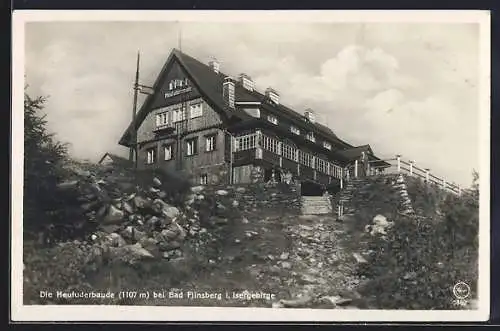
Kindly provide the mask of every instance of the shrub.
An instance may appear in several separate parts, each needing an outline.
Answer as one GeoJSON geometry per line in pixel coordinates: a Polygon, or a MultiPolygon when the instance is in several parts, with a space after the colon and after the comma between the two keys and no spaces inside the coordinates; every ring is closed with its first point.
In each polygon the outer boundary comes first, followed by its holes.
{"type": "MultiPolygon", "coordinates": [[[[420,202],[428,201],[432,206],[425,205],[421,206],[427,210],[426,218],[400,215],[394,218],[394,227],[388,231],[387,239],[369,237],[368,233],[363,235],[373,253],[368,263],[358,270],[359,274],[366,277],[370,280],[360,289],[360,293],[366,296],[370,305],[379,309],[452,309],[457,307],[453,302],[452,288],[459,280],[470,284],[473,297],[477,292],[478,244],[478,205],[475,190],[471,190],[460,197],[446,194],[438,198],[435,191],[431,198],[422,197],[420,202]],[[441,215],[430,216],[430,210],[437,207],[441,210],[441,215]]],[[[417,192],[425,192],[427,188],[416,185],[417,192]]]]}

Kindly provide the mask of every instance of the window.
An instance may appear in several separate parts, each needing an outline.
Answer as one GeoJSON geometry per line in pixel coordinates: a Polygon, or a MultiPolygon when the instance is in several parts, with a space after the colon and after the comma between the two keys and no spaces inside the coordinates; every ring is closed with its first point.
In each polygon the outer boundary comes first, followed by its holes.
{"type": "Polygon", "coordinates": [[[307,139],[313,142],[317,141],[316,140],[313,132],[309,132],[307,135],[307,139]]]}
{"type": "Polygon", "coordinates": [[[273,115],[268,115],[267,118],[268,121],[276,125],[278,124],[278,120],[277,117],[276,117],[273,115]]]}
{"type": "Polygon", "coordinates": [[[173,158],[173,146],[171,145],[168,145],[164,146],[164,159],[165,161],[172,160],[173,158]]]}
{"type": "Polygon", "coordinates": [[[169,90],[173,90],[177,89],[182,88],[188,85],[188,81],[187,78],[185,79],[175,79],[171,81],[170,80],[169,86],[169,90]]]}
{"type": "Polygon", "coordinates": [[[208,175],[206,174],[202,174],[200,177],[200,184],[203,185],[207,185],[208,183],[208,175]]]}
{"type": "Polygon", "coordinates": [[[199,117],[203,116],[202,115],[202,102],[190,105],[190,117],[191,119],[199,117]]]}
{"type": "Polygon", "coordinates": [[[181,107],[179,108],[174,110],[172,116],[173,114],[172,122],[178,122],[186,120],[186,113],[185,108],[181,107]]]}
{"type": "Polygon", "coordinates": [[[291,126],[290,128],[291,132],[297,135],[300,135],[300,129],[294,126],[291,126]]]}
{"type": "Polygon", "coordinates": [[[197,154],[197,138],[192,139],[186,140],[186,154],[187,156],[191,156],[197,154]]]}
{"type": "Polygon", "coordinates": [[[331,150],[332,147],[330,143],[325,141],[324,143],[323,141],[323,147],[329,150],[331,150]]]}
{"type": "Polygon", "coordinates": [[[146,153],[147,153],[146,163],[148,164],[152,164],[156,162],[156,149],[154,148],[149,148],[151,149],[147,149],[146,153]]]}
{"type": "Polygon", "coordinates": [[[214,151],[216,148],[216,135],[211,135],[206,137],[206,152],[214,151]]]}
{"type": "Polygon", "coordinates": [[[156,115],[156,126],[159,127],[163,126],[168,125],[168,112],[161,112],[156,115]]]}

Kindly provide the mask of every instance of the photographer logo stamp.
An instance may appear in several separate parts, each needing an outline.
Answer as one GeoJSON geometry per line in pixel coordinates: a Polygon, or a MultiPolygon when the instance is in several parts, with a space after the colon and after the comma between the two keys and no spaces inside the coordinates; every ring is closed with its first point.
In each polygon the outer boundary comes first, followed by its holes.
{"type": "Polygon", "coordinates": [[[470,300],[466,300],[471,296],[471,291],[470,286],[466,283],[462,281],[458,281],[453,287],[453,294],[455,298],[454,303],[457,305],[464,306],[468,305],[469,301],[470,300]]]}

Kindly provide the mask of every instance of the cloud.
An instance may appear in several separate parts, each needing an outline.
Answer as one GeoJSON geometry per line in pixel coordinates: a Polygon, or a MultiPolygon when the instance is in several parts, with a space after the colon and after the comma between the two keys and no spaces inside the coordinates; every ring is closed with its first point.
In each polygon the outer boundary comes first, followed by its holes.
{"type": "MultiPolygon", "coordinates": [[[[206,63],[213,55],[220,61],[224,72],[234,76],[244,71],[253,78],[259,91],[271,86],[279,91],[283,103],[300,112],[313,107],[319,120],[327,124],[343,139],[356,145],[369,143],[379,155],[391,156],[399,152],[465,184],[469,184],[471,168],[477,168],[478,68],[477,26],[468,24],[314,24],[184,23],[182,27],[182,50],[206,63]]],[[[30,23],[26,31],[26,74],[32,93],[51,96],[47,105],[49,125],[64,141],[72,143],[72,151],[76,156],[97,160],[105,151],[126,154],[126,150],[116,144],[129,121],[132,104],[132,87],[137,49],[141,49],[141,81],[147,85],[153,82],[172,48],[178,46],[179,25],[171,22],[117,22],[61,23],[30,23]]]]}

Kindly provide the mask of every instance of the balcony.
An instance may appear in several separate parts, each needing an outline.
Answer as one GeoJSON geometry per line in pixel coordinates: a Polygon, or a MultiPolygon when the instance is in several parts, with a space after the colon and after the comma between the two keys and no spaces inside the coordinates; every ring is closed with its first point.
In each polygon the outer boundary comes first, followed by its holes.
{"type": "Polygon", "coordinates": [[[175,130],[175,126],[174,125],[169,123],[169,124],[158,125],[154,127],[153,132],[156,134],[167,134],[172,132],[175,130]]]}
{"type": "Polygon", "coordinates": [[[257,132],[233,138],[233,164],[236,166],[251,163],[257,160],[288,170],[300,178],[313,180],[327,184],[334,178],[340,180],[343,175],[343,169],[339,166],[327,160],[321,159],[314,155],[301,150],[294,146],[289,145],[275,138],[266,135],[257,130],[257,132]]]}

